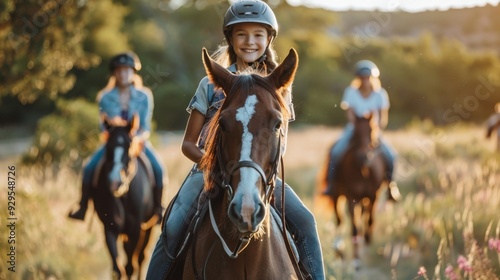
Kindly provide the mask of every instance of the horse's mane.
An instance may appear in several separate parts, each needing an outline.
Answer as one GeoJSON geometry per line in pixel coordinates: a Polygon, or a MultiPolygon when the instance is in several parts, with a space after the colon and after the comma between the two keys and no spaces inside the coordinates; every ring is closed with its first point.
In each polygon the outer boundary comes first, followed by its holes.
{"type": "MultiPolygon", "coordinates": [[[[358,130],[359,133],[359,123],[366,124],[368,129],[369,127],[371,131],[371,132],[369,136],[371,145],[375,147],[379,145],[378,141],[380,132],[380,127],[377,122],[372,119],[372,117],[357,117],[355,126],[356,126],[355,130],[358,130]]],[[[355,134],[357,133],[355,131],[351,140],[355,141],[359,141],[361,139],[357,139],[355,134]]]]}
{"type": "Polygon", "coordinates": [[[205,146],[205,152],[199,164],[200,169],[204,171],[205,190],[208,191],[215,189],[216,185],[221,183],[221,172],[217,157],[217,151],[220,147],[220,135],[219,122],[220,112],[226,109],[231,104],[235,102],[239,104],[244,102],[248,95],[252,93],[258,94],[256,90],[251,90],[260,87],[264,88],[266,92],[270,93],[274,99],[278,102],[281,112],[285,120],[288,120],[290,116],[286,102],[282,95],[291,94],[289,88],[284,88],[276,90],[274,86],[259,73],[241,74],[237,76],[231,90],[231,94],[227,94],[222,106],[211,119],[208,125],[208,134],[205,146]],[[283,91],[287,91],[287,93],[283,94],[283,91]]]}

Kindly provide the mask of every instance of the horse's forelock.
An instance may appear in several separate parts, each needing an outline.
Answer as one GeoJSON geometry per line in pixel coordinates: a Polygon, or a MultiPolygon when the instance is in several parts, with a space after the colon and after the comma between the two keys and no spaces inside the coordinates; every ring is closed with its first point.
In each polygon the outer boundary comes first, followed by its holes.
{"type": "Polygon", "coordinates": [[[280,107],[280,110],[285,120],[288,120],[290,116],[290,111],[289,113],[288,105],[285,99],[285,96],[289,96],[291,93],[289,88],[276,89],[270,82],[269,80],[262,76],[258,75],[253,75],[254,79],[257,85],[258,85],[264,88],[266,92],[271,94],[271,95],[278,103],[280,107]]]}

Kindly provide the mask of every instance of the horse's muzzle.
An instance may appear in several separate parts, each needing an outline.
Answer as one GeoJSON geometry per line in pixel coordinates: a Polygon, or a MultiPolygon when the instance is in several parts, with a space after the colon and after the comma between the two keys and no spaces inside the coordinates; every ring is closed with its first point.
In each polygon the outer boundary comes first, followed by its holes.
{"type": "Polygon", "coordinates": [[[237,227],[240,233],[253,233],[258,231],[265,217],[266,209],[265,205],[259,196],[255,196],[255,195],[251,198],[247,197],[250,195],[242,195],[240,196],[236,196],[231,202],[228,208],[228,215],[233,224],[237,227]]]}

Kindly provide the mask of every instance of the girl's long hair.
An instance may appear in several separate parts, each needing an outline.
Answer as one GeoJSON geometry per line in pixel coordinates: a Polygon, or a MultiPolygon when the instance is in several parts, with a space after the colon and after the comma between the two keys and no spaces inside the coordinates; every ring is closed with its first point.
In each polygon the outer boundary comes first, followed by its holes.
{"type": "MultiPolygon", "coordinates": [[[[96,97],[96,101],[99,102],[103,95],[104,94],[110,91],[114,88],[116,87],[116,78],[114,75],[110,75],[110,76],[106,85],[106,86],[99,91],[96,97]]],[[[132,82],[135,88],[139,89],[146,92],[148,94],[152,94],[152,90],[144,86],[142,77],[136,73],[135,72],[132,82]]]]}

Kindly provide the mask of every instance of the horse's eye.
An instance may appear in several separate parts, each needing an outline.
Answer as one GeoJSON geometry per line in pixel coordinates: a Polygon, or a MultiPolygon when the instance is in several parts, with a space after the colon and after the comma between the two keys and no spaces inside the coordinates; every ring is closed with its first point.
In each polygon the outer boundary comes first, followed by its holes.
{"type": "Polygon", "coordinates": [[[280,119],[278,120],[277,121],[275,125],[274,130],[276,132],[278,132],[280,130],[283,124],[282,120],[280,119]]]}

